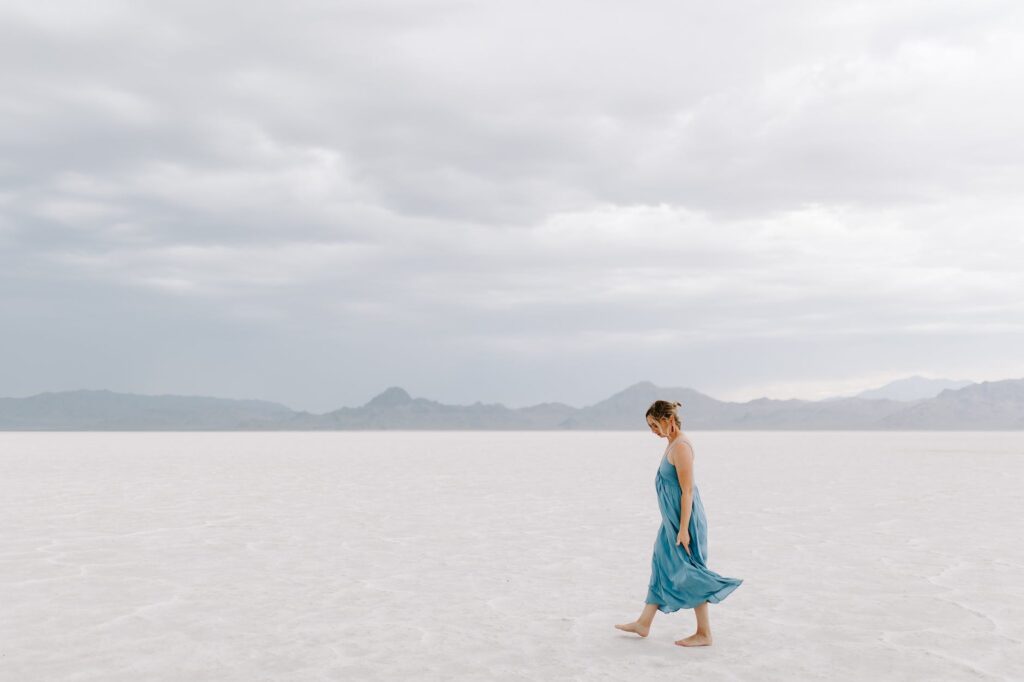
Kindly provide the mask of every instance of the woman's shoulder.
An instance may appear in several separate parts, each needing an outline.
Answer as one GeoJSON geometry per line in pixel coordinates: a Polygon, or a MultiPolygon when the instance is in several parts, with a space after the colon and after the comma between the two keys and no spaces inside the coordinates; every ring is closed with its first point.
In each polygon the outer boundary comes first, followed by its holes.
{"type": "Polygon", "coordinates": [[[681,433],[680,435],[672,445],[667,453],[668,460],[675,466],[676,462],[675,457],[680,455],[685,456],[694,457],[694,451],[692,443],[686,435],[681,433]]]}

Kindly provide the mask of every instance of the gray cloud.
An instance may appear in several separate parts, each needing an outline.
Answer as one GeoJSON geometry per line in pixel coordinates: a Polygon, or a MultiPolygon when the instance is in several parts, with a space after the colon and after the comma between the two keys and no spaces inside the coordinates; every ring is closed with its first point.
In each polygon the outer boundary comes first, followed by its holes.
{"type": "Polygon", "coordinates": [[[916,373],[983,379],[1024,375],[1018,349],[1024,330],[1021,221],[1024,162],[1021,8],[1013,2],[773,3],[402,3],[398,2],[249,4],[244,12],[210,3],[28,3],[0,0],[0,56],[6,65],[0,95],[0,307],[8,331],[0,339],[0,394],[11,395],[79,387],[262,397],[317,411],[361,402],[389,384],[448,401],[589,402],[638,379],[689,385],[722,397],[817,397],[916,373]]]}

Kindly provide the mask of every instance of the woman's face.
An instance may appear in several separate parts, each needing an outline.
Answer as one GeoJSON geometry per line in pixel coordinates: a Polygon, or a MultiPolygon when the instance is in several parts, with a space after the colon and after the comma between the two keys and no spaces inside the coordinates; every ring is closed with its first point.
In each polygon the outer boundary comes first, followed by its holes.
{"type": "Polygon", "coordinates": [[[647,420],[649,426],[654,433],[659,436],[664,436],[663,430],[661,425],[652,417],[648,417],[647,420]]]}

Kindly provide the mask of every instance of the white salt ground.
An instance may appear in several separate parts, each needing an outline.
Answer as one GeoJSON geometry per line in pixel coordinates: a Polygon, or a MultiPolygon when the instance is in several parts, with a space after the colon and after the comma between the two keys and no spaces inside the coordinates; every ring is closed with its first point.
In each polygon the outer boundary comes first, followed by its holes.
{"type": "Polygon", "coordinates": [[[503,680],[1024,680],[1024,433],[689,432],[696,449],[695,473],[709,521],[709,567],[746,582],[724,602],[710,607],[715,645],[693,650],[672,644],[695,629],[692,610],[657,616],[647,640],[613,629],[642,609],[659,518],[653,478],[666,442],[642,432],[0,433],[0,679],[6,681],[503,680]]]}

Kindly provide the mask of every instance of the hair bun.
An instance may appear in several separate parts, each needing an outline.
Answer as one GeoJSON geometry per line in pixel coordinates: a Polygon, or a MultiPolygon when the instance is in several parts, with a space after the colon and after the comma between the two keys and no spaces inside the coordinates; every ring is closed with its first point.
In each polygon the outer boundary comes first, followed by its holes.
{"type": "Polygon", "coordinates": [[[678,408],[682,406],[682,402],[659,399],[654,401],[646,411],[646,417],[651,417],[660,422],[666,419],[674,421],[679,426],[681,426],[681,420],[677,413],[678,408]]]}

